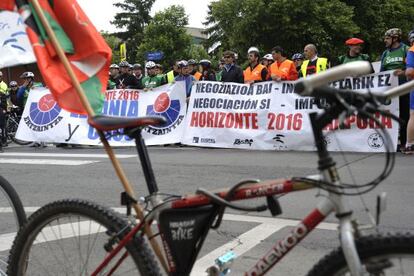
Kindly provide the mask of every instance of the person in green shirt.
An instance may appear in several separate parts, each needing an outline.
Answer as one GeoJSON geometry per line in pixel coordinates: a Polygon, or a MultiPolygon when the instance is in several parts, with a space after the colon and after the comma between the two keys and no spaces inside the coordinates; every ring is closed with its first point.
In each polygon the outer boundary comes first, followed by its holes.
{"type": "Polygon", "coordinates": [[[370,61],[370,57],[366,54],[362,54],[362,50],[364,42],[362,39],[356,38],[351,38],[345,41],[345,45],[349,47],[347,54],[343,55],[338,58],[338,65],[347,63],[355,61],[370,61]]]}
{"type": "Polygon", "coordinates": [[[145,66],[148,72],[148,75],[142,79],[142,84],[144,88],[145,92],[146,91],[150,89],[158,87],[167,83],[167,82],[164,76],[156,74],[156,64],[152,61],[148,61],[145,66]]]}
{"type": "MultiPolygon", "coordinates": [[[[380,71],[394,70],[394,75],[398,76],[399,86],[407,81],[405,74],[406,67],[406,63],[405,63],[409,47],[401,41],[402,35],[402,31],[398,28],[393,28],[386,31],[384,37],[384,42],[387,49],[383,53],[381,59],[381,64],[380,71]]],[[[399,104],[400,114],[399,118],[405,122],[400,124],[399,135],[399,142],[400,140],[398,151],[404,150],[404,146],[406,143],[406,136],[407,122],[409,118],[409,108],[410,96],[411,95],[407,94],[399,97],[399,104]]]]}

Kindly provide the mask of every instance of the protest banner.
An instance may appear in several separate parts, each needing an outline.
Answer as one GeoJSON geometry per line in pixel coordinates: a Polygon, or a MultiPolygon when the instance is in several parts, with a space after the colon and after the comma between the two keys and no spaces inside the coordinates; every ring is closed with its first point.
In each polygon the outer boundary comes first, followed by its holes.
{"type": "Polygon", "coordinates": [[[22,64],[27,64],[36,62],[35,56],[25,29],[25,25],[19,13],[8,11],[1,11],[0,14],[0,68],[10,67],[22,64]]]}
{"type": "MultiPolygon", "coordinates": [[[[150,115],[161,115],[167,119],[167,123],[161,126],[148,126],[143,131],[143,137],[148,145],[168,144],[180,142],[183,133],[186,108],[185,93],[185,87],[183,82],[176,82],[175,84],[162,86],[147,92],[140,90],[123,89],[115,90],[108,90],[105,95],[105,99],[102,114],[116,116],[136,117],[150,115]]],[[[86,116],[68,112],[59,107],[52,95],[47,88],[36,88],[30,92],[17,133],[17,138],[26,141],[31,141],[88,145],[96,145],[100,144],[99,136],[93,128],[88,125],[86,116]]],[[[107,134],[110,144],[116,146],[129,146],[134,145],[130,138],[114,131],[107,134]]]]}
{"type": "MultiPolygon", "coordinates": [[[[315,150],[313,135],[308,116],[309,112],[322,112],[318,108],[315,99],[310,97],[300,97],[294,93],[294,82],[266,82],[250,85],[231,83],[207,82],[198,82],[193,87],[186,122],[186,130],[182,142],[184,144],[196,146],[269,150],[315,150]]],[[[336,119],[325,131],[328,149],[332,151],[380,152],[384,150],[384,140],[376,130],[380,127],[375,122],[351,116],[341,124],[336,119]]],[[[382,72],[380,73],[337,81],[331,84],[334,88],[349,89],[360,91],[370,91],[374,93],[379,93],[397,85],[397,78],[390,72],[382,72]]],[[[377,119],[383,123],[391,135],[394,148],[396,147],[398,132],[398,124],[381,115],[377,114],[377,119]]],[[[398,99],[394,99],[386,108],[398,116],[398,99]]]]}

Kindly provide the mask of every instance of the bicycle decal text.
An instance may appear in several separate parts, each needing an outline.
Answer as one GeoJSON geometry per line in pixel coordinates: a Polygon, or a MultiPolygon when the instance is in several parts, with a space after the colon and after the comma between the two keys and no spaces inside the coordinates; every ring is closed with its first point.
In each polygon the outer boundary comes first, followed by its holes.
{"type": "Polygon", "coordinates": [[[193,234],[194,230],[195,220],[187,220],[189,221],[174,222],[170,222],[170,224],[169,224],[172,236],[172,239],[175,241],[185,240],[189,240],[193,239],[193,234]]]}
{"type": "Polygon", "coordinates": [[[260,260],[258,262],[255,267],[254,267],[245,275],[261,275],[268,270],[288,252],[292,248],[304,237],[305,237],[308,232],[307,228],[302,222],[292,230],[288,236],[281,240],[260,260]]]}

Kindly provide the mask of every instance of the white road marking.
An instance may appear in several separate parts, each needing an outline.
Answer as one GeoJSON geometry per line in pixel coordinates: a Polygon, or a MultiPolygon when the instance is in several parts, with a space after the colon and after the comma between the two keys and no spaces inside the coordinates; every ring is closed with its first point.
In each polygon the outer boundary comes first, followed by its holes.
{"type": "Polygon", "coordinates": [[[81,160],[69,160],[49,159],[12,159],[0,158],[0,164],[18,164],[39,165],[66,165],[71,166],[84,165],[93,163],[97,163],[99,161],[81,160]]]}
{"type": "MultiPolygon", "coordinates": [[[[57,158],[55,157],[74,158],[101,158],[108,159],[108,155],[106,154],[73,154],[51,153],[32,153],[12,152],[2,152],[0,156],[23,157],[50,157],[57,158]]],[[[137,155],[129,154],[116,154],[116,157],[121,159],[128,158],[137,157],[137,155]]]]}
{"type": "MultiPolygon", "coordinates": [[[[77,237],[106,231],[106,229],[99,224],[94,222],[86,221],[81,222],[77,222],[57,225],[43,228],[42,232],[43,234],[36,237],[35,244],[54,241],[59,239],[63,239],[72,237],[77,236],[77,237]]],[[[0,235],[0,252],[8,250],[11,248],[16,232],[0,235]]]]}
{"type": "MultiPolygon", "coordinates": [[[[237,238],[214,250],[208,254],[197,260],[191,273],[191,276],[206,275],[206,269],[215,264],[215,261],[218,257],[223,255],[227,252],[232,249],[236,256],[239,257],[271,235],[285,227],[298,225],[299,221],[300,220],[274,218],[255,216],[251,216],[232,214],[224,214],[223,220],[243,222],[252,222],[261,223],[261,224],[237,237],[237,238]]],[[[327,230],[337,230],[338,225],[334,223],[320,223],[317,228],[327,230]]]]}

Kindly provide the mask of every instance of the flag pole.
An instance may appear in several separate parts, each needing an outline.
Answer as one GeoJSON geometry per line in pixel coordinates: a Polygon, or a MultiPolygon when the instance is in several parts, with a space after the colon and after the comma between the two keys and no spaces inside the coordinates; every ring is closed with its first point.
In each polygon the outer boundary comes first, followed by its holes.
{"type": "MultiPolygon", "coordinates": [[[[62,48],[59,43],[57,38],[45,16],[38,1],[39,0],[30,0],[43,25],[58,56],[71,80],[80,99],[83,106],[86,110],[89,117],[93,117],[95,113],[91,107],[90,104],[85,95],[79,81],[74,73],[68,60],[62,48]]],[[[108,142],[104,134],[101,130],[96,130],[99,136],[107,154],[110,159],[119,179],[128,195],[133,198],[136,198],[134,191],[127,178],[126,175],[108,142]]],[[[157,241],[154,239],[149,239],[150,242],[165,271],[168,271],[168,267],[157,241]]],[[[143,220],[144,216],[142,208],[136,203],[132,203],[133,207],[137,215],[138,219],[143,220]]],[[[152,231],[149,225],[146,222],[144,230],[149,238],[155,236],[152,231]]]]}

